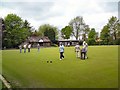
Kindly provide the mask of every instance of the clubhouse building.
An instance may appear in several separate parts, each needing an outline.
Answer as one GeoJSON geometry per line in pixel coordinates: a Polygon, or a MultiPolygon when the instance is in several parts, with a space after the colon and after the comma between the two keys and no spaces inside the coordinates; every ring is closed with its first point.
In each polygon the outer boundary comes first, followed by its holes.
{"type": "Polygon", "coordinates": [[[34,48],[37,47],[37,44],[40,44],[41,47],[50,47],[51,46],[51,42],[49,38],[44,36],[45,37],[35,36],[30,36],[32,37],[28,37],[28,39],[23,43],[22,44],[22,45],[26,44],[30,44],[28,43],[32,44],[33,49],[34,48]]]}

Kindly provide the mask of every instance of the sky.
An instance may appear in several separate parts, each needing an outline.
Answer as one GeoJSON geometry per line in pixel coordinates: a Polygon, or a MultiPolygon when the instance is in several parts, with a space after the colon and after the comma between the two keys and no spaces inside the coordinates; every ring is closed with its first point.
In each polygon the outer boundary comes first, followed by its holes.
{"type": "Polygon", "coordinates": [[[34,27],[36,30],[38,29],[40,25],[47,24],[49,24],[58,27],[59,31],[60,30],[66,26],[67,25],[68,25],[71,20],[78,16],[82,16],[83,18],[85,23],[91,28],[95,28],[97,32],[100,32],[103,27],[108,21],[109,18],[110,20],[110,17],[114,16],[118,17],[118,1],[120,0],[1,0],[0,3],[0,17],[4,18],[5,16],[6,18],[7,14],[13,13],[18,15],[19,16],[24,20],[28,20],[29,23],[30,21],[30,25],[34,27]]]}

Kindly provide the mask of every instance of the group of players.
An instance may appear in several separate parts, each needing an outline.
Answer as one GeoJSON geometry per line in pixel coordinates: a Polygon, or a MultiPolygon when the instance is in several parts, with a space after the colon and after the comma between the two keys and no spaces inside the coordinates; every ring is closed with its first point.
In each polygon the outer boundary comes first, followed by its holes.
{"type": "MultiPolygon", "coordinates": [[[[88,58],[87,56],[88,46],[88,45],[84,40],[83,45],[81,50],[80,47],[79,43],[77,43],[75,47],[76,57],[79,58],[84,59],[84,60],[88,58]]],[[[64,59],[64,46],[61,42],[59,48],[60,56],[60,60],[64,59]]]]}
{"type": "MultiPolygon", "coordinates": [[[[21,54],[22,52],[22,48],[24,48],[24,53],[26,53],[26,50],[27,48],[29,53],[31,50],[31,44],[24,44],[23,46],[21,45],[19,46],[20,52],[21,54]]],[[[37,44],[38,52],[40,51],[40,46],[41,45],[37,44]]]]}
{"type": "MultiPolygon", "coordinates": [[[[80,47],[79,43],[76,44],[75,49],[77,59],[78,58],[85,59],[89,58],[87,57],[88,45],[84,40],[83,45],[81,50],[80,47]]],[[[60,55],[60,60],[64,59],[64,45],[61,43],[59,47],[60,55]]],[[[31,44],[27,44],[29,45],[25,44],[23,45],[24,51],[25,54],[26,52],[27,47],[28,48],[28,52],[30,52],[31,44]]],[[[20,52],[21,54],[22,52],[22,46],[21,45],[19,46],[20,52]]],[[[38,46],[38,53],[40,50],[40,46],[38,43],[37,48],[38,46]]]]}
{"type": "Polygon", "coordinates": [[[75,47],[76,57],[78,58],[85,59],[89,58],[87,56],[88,47],[88,45],[84,40],[82,49],[80,49],[80,46],[78,42],[77,45],[75,47]]]}

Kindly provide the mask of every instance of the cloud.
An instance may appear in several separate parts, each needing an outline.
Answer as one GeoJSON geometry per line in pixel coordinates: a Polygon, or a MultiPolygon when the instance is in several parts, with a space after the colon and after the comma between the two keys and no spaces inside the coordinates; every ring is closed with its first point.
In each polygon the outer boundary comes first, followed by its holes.
{"type": "Polygon", "coordinates": [[[12,0],[11,2],[8,0],[1,0],[2,5],[0,7],[0,12],[1,10],[0,16],[4,17],[8,14],[10,13],[14,13],[23,18],[23,19],[27,19],[31,24],[33,26],[34,26],[37,30],[40,25],[48,23],[52,25],[56,26],[60,29],[64,27],[69,23],[71,19],[75,18],[77,16],[83,16],[83,18],[86,24],[87,24],[91,27],[96,29],[96,30],[100,32],[100,31],[105,24],[107,23],[108,19],[112,16],[118,16],[118,0],[114,0],[114,2],[111,0],[16,0],[12,0]]]}

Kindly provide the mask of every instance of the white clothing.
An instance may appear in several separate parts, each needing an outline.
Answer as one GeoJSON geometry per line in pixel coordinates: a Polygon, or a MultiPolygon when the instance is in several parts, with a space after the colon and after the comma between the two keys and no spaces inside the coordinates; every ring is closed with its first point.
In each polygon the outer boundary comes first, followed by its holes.
{"type": "Polygon", "coordinates": [[[28,48],[31,48],[31,44],[30,45],[29,43],[28,48]]]}
{"type": "Polygon", "coordinates": [[[86,43],[85,40],[84,42],[83,40],[83,47],[86,43]]]}
{"type": "Polygon", "coordinates": [[[61,51],[59,52],[64,52],[64,45],[60,45],[59,50],[61,51]]]}
{"type": "Polygon", "coordinates": [[[26,48],[27,45],[26,44],[22,47],[26,48]]]}
{"type": "Polygon", "coordinates": [[[75,46],[76,56],[76,57],[80,57],[80,47],[81,46],[77,45],[75,46]]]}
{"type": "Polygon", "coordinates": [[[75,50],[76,52],[80,51],[80,46],[78,45],[75,46],[75,50]]]}

